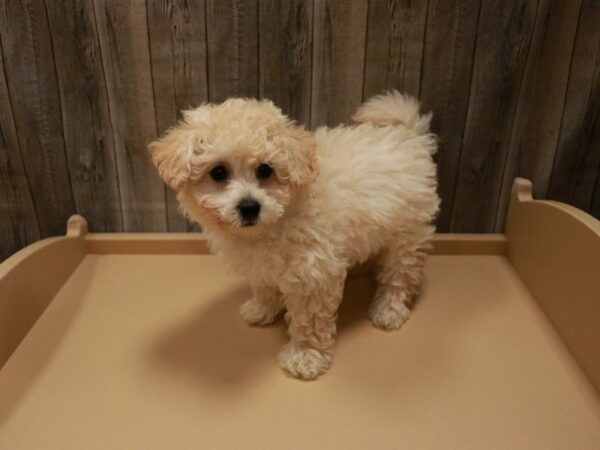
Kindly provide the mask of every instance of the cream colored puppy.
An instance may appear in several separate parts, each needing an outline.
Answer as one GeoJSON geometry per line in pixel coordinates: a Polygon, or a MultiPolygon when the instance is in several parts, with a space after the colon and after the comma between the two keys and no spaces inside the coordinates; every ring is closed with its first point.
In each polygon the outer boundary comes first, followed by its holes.
{"type": "Polygon", "coordinates": [[[217,105],[207,104],[185,112],[183,121],[149,146],[153,161],[165,182],[174,190],[185,214],[202,225],[212,249],[246,277],[252,288],[254,296],[241,305],[241,317],[250,324],[264,325],[271,322],[285,309],[291,339],[279,356],[280,367],[293,376],[312,380],[330,368],[336,330],[336,317],[348,268],[375,255],[380,266],[377,290],[368,314],[373,324],[386,330],[398,329],[408,318],[410,301],[418,292],[422,276],[426,249],[434,231],[432,220],[438,211],[439,201],[436,191],[436,171],[432,156],[436,149],[436,138],[429,131],[430,115],[420,115],[418,101],[394,91],[371,99],[360,107],[353,118],[358,125],[319,129],[313,134],[291,121],[269,101],[233,98],[217,105]]]}

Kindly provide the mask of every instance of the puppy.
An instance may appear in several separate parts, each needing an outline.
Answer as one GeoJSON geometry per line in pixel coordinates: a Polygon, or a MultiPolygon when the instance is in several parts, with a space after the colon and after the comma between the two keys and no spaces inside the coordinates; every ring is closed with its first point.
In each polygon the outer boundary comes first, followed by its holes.
{"type": "Polygon", "coordinates": [[[183,113],[183,121],[149,146],[153,162],[163,180],[175,191],[182,210],[187,216],[201,224],[213,250],[247,278],[254,296],[241,305],[241,317],[251,325],[270,324],[284,309],[291,339],[279,355],[279,364],[290,375],[307,380],[316,378],[330,368],[336,330],[336,317],[348,268],[373,256],[379,264],[378,287],[369,310],[369,317],[374,325],[385,330],[396,330],[408,319],[410,302],[418,292],[422,277],[426,250],[434,231],[432,221],[440,207],[436,189],[436,170],[432,157],[437,145],[435,136],[429,132],[430,115],[421,115],[415,99],[394,91],[367,101],[354,115],[355,126],[321,127],[313,134],[290,120],[271,101],[233,98],[221,104],[206,104],[183,113]]]}

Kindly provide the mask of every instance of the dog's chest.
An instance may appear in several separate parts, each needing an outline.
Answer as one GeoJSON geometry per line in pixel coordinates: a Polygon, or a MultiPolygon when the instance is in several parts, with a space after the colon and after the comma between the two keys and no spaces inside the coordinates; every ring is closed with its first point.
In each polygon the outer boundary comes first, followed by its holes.
{"type": "Polygon", "coordinates": [[[288,259],[285,254],[275,248],[268,246],[234,246],[226,245],[218,251],[227,263],[239,274],[243,276],[251,283],[266,285],[277,286],[279,281],[284,275],[288,267],[288,259]]]}

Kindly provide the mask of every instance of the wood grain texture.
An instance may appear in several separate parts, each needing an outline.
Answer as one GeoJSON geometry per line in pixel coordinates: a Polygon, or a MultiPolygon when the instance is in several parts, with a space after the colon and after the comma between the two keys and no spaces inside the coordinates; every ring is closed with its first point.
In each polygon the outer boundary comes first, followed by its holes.
{"type": "Polygon", "coordinates": [[[544,198],[549,186],[555,150],[557,145],[564,104],[572,50],[580,13],[581,2],[576,0],[566,2],[547,0],[540,0],[533,35],[514,119],[514,124],[508,151],[496,214],[495,231],[501,232],[504,228],[505,218],[514,178],[518,176],[528,178],[533,184],[535,198],[544,198]]]}
{"type": "MultiPolygon", "coordinates": [[[[175,124],[181,117],[181,111],[195,107],[208,101],[206,23],[204,0],[148,0],[147,5],[149,39],[151,55],[151,64],[158,135],[175,124]]],[[[175,195],[171,190],[167,190],[167,215],[169,231],[187,231],[198,230],[197,226],[186,221],[179,211],[175,195]]]]}
{"type": "Polygon", "coordinates": [[[289,116],[309,126],[310,121],[312,54],[312,32],[313,0],[294,0],[287,2],[276,0],[260,0],[259,5],[259,97],[271,99],[289,116]]]}
{"type": "Polygon", "coordinates": [[[0,41],[0,210],[1,214],[0,223],[0,262],[21,248],[40,239],[39,227],[36,214],[24,168],[12,111],[12,107],[5,76],[4,62],[1,50],[2,46],[0,41]]]}
{"type": "Polygon", "coordinates": [[[450,229],[457,232],[490,232],[494,229],[496,210],[502,177],[502,167],[506,160],[516,105],[535,20],[537,2],[522,0],[496,0],[482,2],[476,45],[466,127],[461,156],[450,229]]]}
{"type": "Polygon", "coordinates": [[[369,97],[381,93],[385,90],[392,88],[415,96],[419,96],[423,52],[428,4],[428,0],[373,0],[369,2],[367,35],[366,44],[366,60],[363,96],[365,100],[369,97]]]}
{"type": "Polygon", "coordinates": [[[583,0],[582,7],[571,64],[570,73],[559,140],[548,194],[549,198],[566,202],[585,210],[590,210],[600,218],[600,195],[598,184],[598,171],[600,167],[600,25],[600,4],[596,1],[583,0]]]}
{"type": "Polygon", "coordinates": [[[258,97],[258,0],[206,0],[207,41],[208,47],[208,64],[209,98],[211,102],[220,102],[231,96],[252,97],[258,97]]]}
{"type": "Polygon", "coordinates": [[[32,0],[7,0],[0,3],[0,37],[2,41],[6,79],[12,101],[12,107],[22,158],[39,220],[40,233],[42,237],[64,233],[66,220],[75,210],[70,183],[63,136],[62,115],[47,15],[43,2],[32,0]]]}
{"type": "Polygon", "coordinates": [[[349,123],[352,115],[362,101],[365,55],[365,45],[368,5],[366,0],[319,0],[314,3],[313,44],[313,75],[312,82],[311,123],[313,128],[320,125],[337,125],[341,123],[349,123]]]}
{"type": "Polygon", "coordinates": [[[157,132],[152,83],[145,0],[134,0],[130,2],[113,2],[109,0],[94,0],[94,7],[105,75],[114,134],[123,216],[124,230],[129,231],[167,231],[165,188],[150,161],[147,151],[147,144],[156,138],[157,132]]]}
{"type": "Polygon", "coordinates": [[[311,127],[346,123],[364,98],[391,87],[420,96],[425,111],[434,111],[432,128],[440,138],[436,158],[442,207],[437,223],[439,231],[474,232],[502,231],[511,181],[516,175],[532,178],[536,197],[565,201],[600,217],[600,3],[596,0],[322,0],[136,0],[125,2],[106,0],[2,0],[0,8],[0,258],[37,238],[64,233],[65,220],[76,211],[86,216],[93,231],[197,231],[181,217],[173,194],[166,189],[149,160],[146,145],[180,118],[180,110],[208,101],[219,102],[230,96],[269,97],[289,115],[311,127]]]}
{"type": "Polygon", "coordinates": [[[84,0],[67,0],[60,2],[47,1],[47,6],[62,112],[64,136],[72,190],[77,212],[86,218],[91,229],[99,231],[123,230],[123,224],[112,127],[102,63],[92,4],[84,0]]]}
{"type": "Polygon", "coordinates": [[[439,137],[439,148],[435,158],[438,168],[438,192],[442,199],[441,210],[436,222],[438,231],[443,232],[449,231],[460,157],[465,126],[471,81],[473,57],[481,0],[429,0],[420,96],[424,111],[433,111],[432,129],[439,137]]]}

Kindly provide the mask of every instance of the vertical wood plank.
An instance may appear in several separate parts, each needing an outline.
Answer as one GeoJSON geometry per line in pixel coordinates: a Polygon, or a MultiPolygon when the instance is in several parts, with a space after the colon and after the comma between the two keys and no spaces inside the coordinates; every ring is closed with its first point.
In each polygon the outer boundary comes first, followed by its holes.
{"type": "Polygon", "coordinates": [[[231,96],[252,97],[258,97],[258,0],[206,0],[209,98],[211,102],[220,102],[231,96]]]}
{"type": "Polygon", "coordinates": [[[600,164],[600,3],[593,0],[584,0],[582,6],[572,59],[560,135],[548,194],[549,198],[569,203],[586,211],[590,211],[600,217],[598,184],[597,180],[600,164]]]}
{"type": "Polygon", "coordinates": [[[490,232],[494,230],[496,211],[502,176],[502,169],[506,159],[515,110],[536,14],[537,2],[522,0],[496,0],[482,2],[475,53],[467,119],[451,221],[450,230],[458,232],[490,232]]]}
{"type": "Polygon", "coordinates": [[[0,36],[4,58],[4,65],[21,152],[33,200],[36,207],[41,237],[63,234],[68,217],[76,211],[71,190],[64,142],[60,103],[46,10],[43,2],[31,0],[7,0],[0,3],[0,36]]]}
{"type": "MultiPolygon", "coordinates": [[[[159,135],[175,124],[181,117],[181,110],[192,108],[208,101],[206,24],[204,0],[148,0],[147,5],[150,51],[157,125],[159,135]]],[[[197,226],[187,222],[178,210],[178,206],[174,193],[167,189],[167,214],[169,231],[183,231],[198,230],[197,226]]]]}
{"type": "Polygon", "coordinates": [[[438,232],[448,232],[451,218],[453,202],[466,119],[473,63],[474,50],[481,0],[430,0],[429,2],[420,94],[424,111],[433,111],[432,130],[439,135],[439,147],[436,157],[438,169],[438,192],[442,200],[440,213],[436,222],[438,232]]]}
{"type": "MultiPolygon", "coordinates": [[[[590,208],[589,213],[595,217],[600,220],[600,167],[597,172],[595,188],[592,197],[592,203],[590,208]]],[[[600,135],[600,120],[598,119],[600,115],[595,116],[597,119],[594,126],[595,144],[597,150],[600,146],[600,138],[597,137],[600,135]]]]}
{"type": "Polygon", "coordinates": [[[259,52],[260,56],[259,67],[259,95],[272,100],[289,116],[305,124],[310,127],[310,116],[312,61],[312,34],[313,0],[294,0],[283,2],[276,0],[260,0],[259,5],[259,52]]]}
{"type": "Polygon", "coordinates": [[[73,194],[78,213],[84,216],[93,231],[121,231],[123,227],[115,157],[114,141],[105,82],[92,5],[84,0],[66,0],[61,2],[47,1],[47,10],[52,38],[62,112],[64,135],[73,194]]]}
{"type": "Polygon", "coordinates": [[[113,2],[109,0],[94,0],[94,8],[106,80],[111,116],[114,132],[124,225],[126,231],[167,231],[165,188],[150,161],[146,148],[148,143],[156,137],[157,133],[150,62],[146,10],[145,0],[134,0],[126,2],[113,2]]]}
{"type": "Polygon", "coordinates": [[[415,96],[419,96],[423,51],[428,4],[428,0],[371,0],[369,4],[366,46],[366,60],[364,86],[364,99],[392,88],[415,96]]]}
{"type": "Polygon", "coordinates": [[[362,102],[365,56],[365,45],[367,22],[368,0],[317,0],[314,5],[313,42],[313,71],[311,113],[312,128],[323,124],[333,126],[344,122],[349,124],[351,115],[362,102]]]}
{"type": "Polygon", "coordinates": [[[498,233],[503,230],[513,182],[516,175],[532,180],[535,198],[545,198],[548,188],[560,129],[571,58],[580,10],[581,2],[576,0],[566,2],[547,0],[540,0],[536,21],[515,116],[511,139],[500,192],[495,229],[498,233]]]}
{"type": "Polygon", "coordinates": [[[28,244],[40,239],[39,227],[28,183],[24,169],[12,112],[11,101],[6,83],[4,62],[0,45],[0,213],[0,261],[6,258],[28,244]]]}

